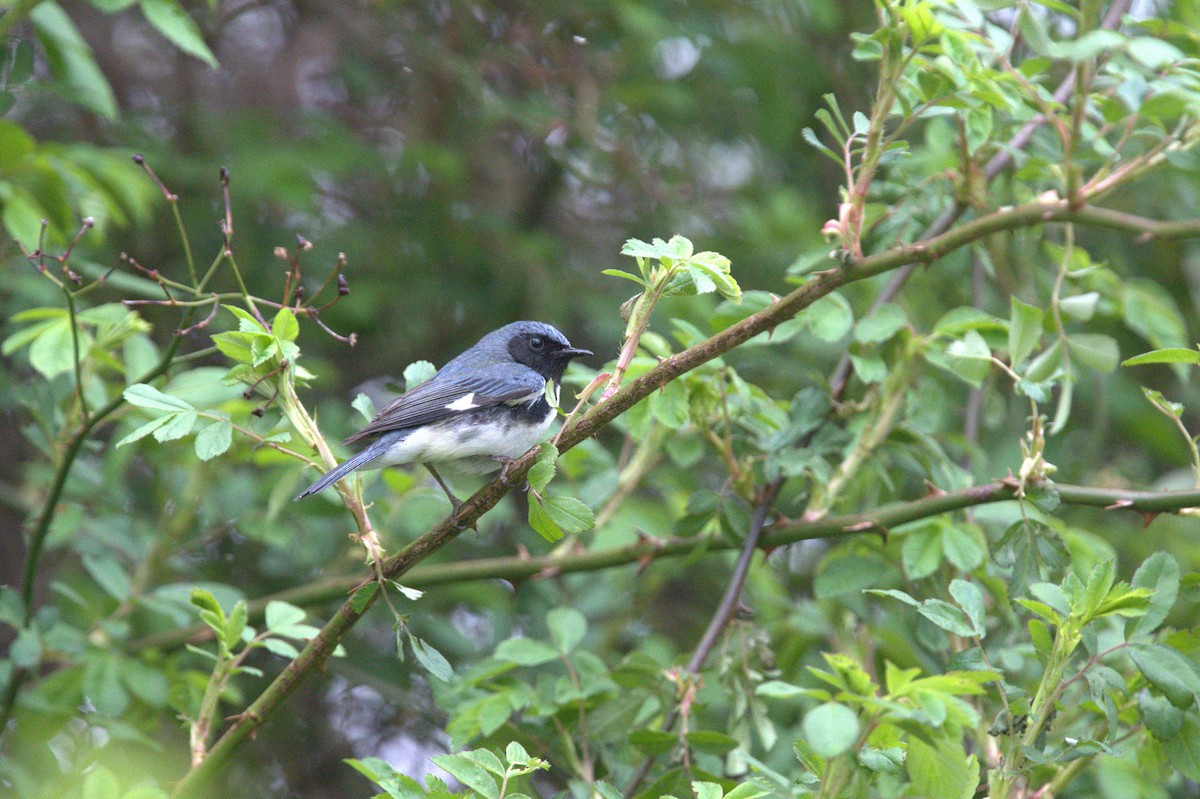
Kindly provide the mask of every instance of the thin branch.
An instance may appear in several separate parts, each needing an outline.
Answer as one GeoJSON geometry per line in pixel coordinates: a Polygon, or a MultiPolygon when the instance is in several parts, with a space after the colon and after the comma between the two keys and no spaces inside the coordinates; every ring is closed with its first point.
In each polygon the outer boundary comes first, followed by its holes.
{"type": "MultiPolygon", "coordinates": [[[[691,675],[699,675],[707,659],[740,602],[741,591],[760,540],[765,523],[775,500],[784,482],[784,478],[780,476],[764,487],[756,503],[754,513],[737,562],[725,592],[686,668],[691,675]]],[[[626,798],[634,795],[652,768],[657,756],[648,754],[623,793],[626,798]]],[[[680,715],[679,705],[673,705],[663,718],[660,728],[664,732],[673,729],[680,715]]]]}
{"type": "MultiPolygon", "coordinates": [[[[548,575],[599,571],[668,558],[693,557],[702,552],[719,552],[742,547],[744,542],[727,537],[646,538],[622,547],[584,552],[559,552],[531,557],[527,555],[458,561],[416,567],[404,575],[404,585],[420,589],[476,581],[504,580],[515,583],[548,575]]],[[[818,520],[784,520],[775,522],[757,544],[760,549],[772,549],[803,541],[888,531],[903,524],[985,504],[1016,499],[1016,483],[996,481],[964,489],[931,495],[915,500],[892,503],[867,511],[831,516],[818,520]]],[[[1062,484],[1052,485],[1064,504],[1149,513],[1170,512],[1200,506],[1200,491],[1184,492],[1137,491],[1062,484]]],[[[283,601],[303,607],[314,607],[344,596],[362,583],[361,575],[345,575],[291,588],[248,602],[250,624],[261,620],[269,601],[283,601]]],[[[132,652],[150,648],[169,649],[211,638],[211,629],[199,624],[132,640],[126,648],[132,652]]]]}

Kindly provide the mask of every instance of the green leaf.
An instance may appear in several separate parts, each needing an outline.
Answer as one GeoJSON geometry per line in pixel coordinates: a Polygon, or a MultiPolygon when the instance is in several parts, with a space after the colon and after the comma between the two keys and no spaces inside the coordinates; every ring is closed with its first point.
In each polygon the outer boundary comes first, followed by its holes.
{"type": "Polygon", "coordinates": [[[942,526],[942,551],[945,558],[962,572],[970,572],[982,565],[987,554],[986,539],[981,530],[975,525],[968,523],[952,523],[942,526]]]}
{"type": "Polygon", "coordinates": [[[379,589],[379,582],[371,581],[363,585],[353,593],[350,601],[352,609],[357,613],[361,613],[367,608],[379,589]]]}
{"type": "Polygon", "coordinates": [[[134,406],[163,411],[194,411],[193,406],[184,401],[166,394],[147,384],[134,384],[125,389],[124,394],[125,400],[134,406]]]}
{"type": "Polygon", "coordinates": [[[426,790],[412,778],[398,772],[387,762],[379,758],[368,757],[360,760],[347,759],[343,761],[368,779],[376,783],[392,799],[424,799],[427,794],[426,790]]]}
{"type": "Polygon", "coordinates": [[[199,27],[176,0],[140,0],[139,4],[146,19],[161,33],[182,51],[206,63],[209,67],[216,69],[218,65],[215,57],[204,40],[199,27]]]}
{"type": "Polygon", "coordinates": [[[247,607],[245,601],[238,601],[233,607],[227,618],[223,639],[226,647],[231,650],[241,641],[243,631],[245,630],[248,617],[247,607]]]}
{"type": "Polygon", "coordinates": [[[505,751],[505,758],[508,763],[514,765],[526,765],[531,759],[529,753],[520,743],[513,741],[508,744],[505,751]]]}
{"type": "Polygon", "coordinates": [[[1104,373],[1115,370],[1119,361],[1119,350],[1116,340],[1109,336],[1100,334],[1074,334],[1067,339],[1070,353],[1072,358],[1088,368],[1104,373]]]}
{"type": "Polygon", "coordinates": [[[543,504],[546,512],[557,527],[566,533],[578,533],[591,529],[594,524],[594,514],[588,506],[576,498],[564,496],[548,496],[543,498],[543,504]]]}
{"type": "Polygon", "coordinates": [[[979,783],[980,768],[976,755],[967,756],[959,742],[939,738],[928,741],[911,735],[908,741],[906,765],[911,783],[911,795],[934,799],[971,799],[979,783]]]}
{"type": "Polygon", "coordinates": [[[254,334],[267,334],[268,332],[262,323],[252,314],[247,310],[236,305],[224,304],[221,306],[231,312],[238,320],[238,328],[240,332],[254,334]]]}
{"type": "Polygon", "coordinates": [[[1152,554],[1136,571],[1131,584],[1136,588],[1143,588],[1152,591],[1148,607],[1144,615],[1134,623],[1126,635],[1131,638],[1152,633],[1163,623],[1178,597],[1180,586],[1180,569],[1178,563],[1170,553],[1160,551],[1152,554]]]}
{"type": "Polygon", "coordinates": [[[1133,366],[1151,364],[1179,364],[1200,365],[1200,351],[1194,349],[1174,348],[1165,348],[1144,353],[1122,361],[1121,366],[1133,366]]]}
{"type": "Polygon", "coordinates": [[[117,117],[117,105],[110,85],[94,61],[91,50],[69,17],[55,1],[48,0],[35,5],[28,13],[36,34],[44,49],[47,62],[56,82],[67,99],[110,120],[117,117]]]}
{"type": "Polygon", "coordinates": [[[723,733],[711,730],[701,730],[687,733],[686,740],[691,748],[719,755],[723,755],[738,748],[740,744],[737,739],[723,733]]]}
{"type": "Polygon", "coordinates": [[[114,773],[109,769],[101,765],[95,765],[87,774],[83,782],[81,794],[89,799],[120,799],[121,794],[119,781],[114,773]]]}
{"type": "Polygon", "coordinates": [[[859,753],[858,758],[860,763],[869,770],[878,773],[900,774],[906,758],[906,750],[899,747],[892,747],[880,750],[865,746],[859,753]]]}
{"type": "Polygon", "coordinates": [[[558,455],[557,449],[551,442],[544,442],[540,447],[538,458],[527,474],[527,482],[534,491],[539,493],[543,492],[556,473],[556,462],[558,455]]]}
{"type": "Polygon", "coordinates": [[[445,682],[449,682],[454,677],[452,667],[447,659],[438,650],[419,638],[410,634],[409,641],[414,655],[420,664],[432,675],[445,682]]]}
{"type": "Polygon", "coordinates": [[[564,533],[545,509],[541,501],[531,491],[528,498],[528,522],[531,528],[540,534],[543,538],[552,543],[563,538],[564,533]]]}
{"type": "Polygon", "coordinates": [[[154,432],[168,422],[172,420],[174,414],[168,414],[154,419],[142,425],[126,436],[115,443],[114,447],[118,448],[134,442],[154,432]]]}
{"type": "Polygon", "coordinates": [[[521,636],[502,641],[495,650],[495,657],[519,666],[535,666],[558,659],[560,654],[555,648],[546,643],[521,636]]]}
{"type": "Polygon", "coordinates": [[[1026,304],[1016,297],[1012,295],[1008,341],[1008,346],[1011,365],[1014,369],[1032,353],[1041,336],[1044,313],[1041,308],[1026,304]]]}
{"type": "Polygon", "coordinates": [[[623,278],[630,280],[638,284],[644,288],[649,288],[645,281],[638,276],[631,273],[616,269],[605,269],[600,273],[605,275],[623,278]]]}
{"type": "Polygon", "coordinates": [[[841,341],[854,325],[853,314],[849,303],[840,293],[834,292],[816,301],[803,312],[802,318],[817,339],[831,343],[841,341]]]}
{"type": "Polygon", "coordinates": [[[879,343],[889,339],[908,324],[907,317],[902,309],[894,304],[888,303],[883,305],[867,316],[859,320],[854,329],[854,338],[861,343],[879,343]]]}
{"type": "Polygon", "coordinates": [[[265,623],[267,630],[277,635],[292,637],[289,632],[292,628],[303,623],[307,615],[303,609],[289,603],[278,600],[271,600],[265,608],[265,623]]]}
{"type": "Polygon", "coordinates": [[[945,350],[946,360],[953,374],[975,387],[980,386],[992,369],[992,352],[983,338],[976,330],[968,330],[960,340],[950,342],[945,350]]]}
{"type": "Polygon", "coordinates": [[[225,356],[238,363],[251,364],[253,360],[251,346],[256,335],[240,331],[228,331],[212,335],[212,341],[225,356]]]}
{"type": "Polygon", "coordinates": [[[222,454],[230,448],[232,440],[232,426],[229,419],[219,419],[212,422],[203,428],[197,433],[195,443],[195,451],[198,458],[203,461],[207,461],[222,454]]]}
{"type": "Polygon", "coordinates": [[[722,799],[723,790],[720,784],[714,782],[693,781],[691,787],[697,799],[722,799]]]}
{"type": "Polygon", "coordinates": [[[551,640],[560,654],[568,654],[583,640],[587,629],[587,621],[583,614],[573,608],[562,607],[551,610],[547,616],[547,625],[549,629],[551,640]]]}
{"type": "Polygon", "coordinates": [[[87,572],[105,592],[118,601],[124,601],[132,592],[132,586],[129,578],[121,564],[112,555],[100,555],[84,554],[81,559],[87,572]]]}
{"type": "Polygon", "coordinates": [[[290,308],[281,308],[277,313],[271,325],[273,335],[281,342],[294,342],[298,336],[299,332],[299,325],[294,314],[290,308]]]}
{"type": "Polygon", "coordinates": [[[1181,728],[1177,734],[1162,744],[1171,763],[1179,772],[1192,781],[1200,781],[1200,719],[1194,711],[1184,714],[1181,728]]]}
{"type": "Polygon", "coordinates": [[[374,404],[371,398],[367,394],[359,392],[351,403],[351,407],[355,410],[368,422],[374,418],[375,414],[374,404]]]}
{"type": "Polygon", "coordinates": [[[28,627],[20,630],[10,646],[8,656],[14,666],[20,668],[29,669],[34,667],[40,662],[42,654],[42,646],[40,638],[36,630],[28,627]]]}
{"type": "Polygon", "coordinates": [[[1200,692],[1200,678],[1187,658],[1177,650],[1161,644],[1143,643],[1131,645],[1128,649],[1130,656],[1148,681],[1165,696],[1172,704],[1181,709],[1187,709],[1193,705],[1195,695],[1200,692]]]}
{"type": "Polygon", "coordinates": [[[165,417],[167,421],[153,432],[154,438],[160,442],[166,442],[182,438],[190,434],[194,428],[198,416],[195,411],[190,410],[169,414],[165,417]]]}
{"type": "Polygon", "coordinates": [[[427,381],[436,375],[436,367],[430,362],[426,360],[419,360],[409,364],[405,369],[403,373],[406,391],[410,391],[417,386],[427,381]]]}
{"type": "Polygon", "coordinates": [[[659,756],[671,751],[678,745],[679,739],[677,734],[655,729],[640,729],[631,733],[628,737],[629,742],[644,754],[651,756],[659,756]]]}
{"type": "Polygon", "coordinates": [[[922,579],[932,574],[940,565],[942,554],[942,532],[939,526],[935,524],[921,527],[904,534],[901,549],[902,560],[906,574],[910,580],[922,579]]]}
{"type": "MultiPolygon", "coordinates": [[[[29,354],[30,363],[45,379],[52,379],[57,376],[72,371],[74,367],[74,343],[71,324],[66,317],[45,327],[32,342],[29,354]]],[[[81,339],[80,344],[81,355],[87,348],[89,340],[81,330],[77,332],[81,339]]]]}
{"type": "Polygon", "coordinates": [[[919,613],[944,630],[958,636],[969,638],[976,636],[977,632],[962,610],[948,603],[938,599],[929,599],[923,601],[918,609],[919,613]]]}
{"type": "Polygon", "coordinates": [[[1139,693],[1138,700],[1139,709],[1149,731],[1159,742],[1164,742],[1176,736],[1182,729],[1185,713],[1171,704],[1169,700],[1164,697],[1156,697],[1145,691],[1139,693]]]}
{"type": "Polygon", "coordinates": [[[292,660],[299,656],[299,650],[290,642],[280,638],[269,637],[260,641],[261,646],[273,654],[292,660]]]}
{"type": "Polygon", "coordinates": [[[897,599],[911,606],[915,607],[919,606],[919,602],[910,595],[902,591],[894,589],[870,589],[863,592],[870,594],[882,596],[886,596],[897,599]]]}
{"type": "Polygon", "coordinates": [[[976,636],[982,638],[985,634],[985,599],[982,590],[974,583],[959,579],[951,580],[949,588],[951,595],[965,612],[974,629],[976,636]]]}
{"type": "Polygon", "coordinates": [[[496,781],[485,769],[472,759],[459,755],[436,755],[432,757],[434,763],[447,772],[465,786],[486,799],[499,799],[499,791],[496,781]]]}
{"type": "Polygon", "coordinates": [[[845,705],[835,702],[827,702],[815,708],[804,716],[803,727],[805,738],[814,751],[826,758],[832,758],[850,749],[857,740],[860,730],[860,724],[856,713],[845,705]]]}

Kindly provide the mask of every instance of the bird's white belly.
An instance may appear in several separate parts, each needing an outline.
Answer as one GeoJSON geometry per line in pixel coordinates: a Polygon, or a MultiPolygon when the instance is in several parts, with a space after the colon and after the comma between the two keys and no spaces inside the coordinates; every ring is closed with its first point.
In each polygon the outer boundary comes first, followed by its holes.
{"type": "Polygon", "coordinates": [[[414,430],[393,445],[371,465],[379,467],[412,463],[431,463],[461,472],[481,474],[498,469],[497,457],[507,459],[518,457],[543,440],[556,414],[552,407],[541,422],[531,422],[492,418],[482,425],[461,417],[414,430]]]}

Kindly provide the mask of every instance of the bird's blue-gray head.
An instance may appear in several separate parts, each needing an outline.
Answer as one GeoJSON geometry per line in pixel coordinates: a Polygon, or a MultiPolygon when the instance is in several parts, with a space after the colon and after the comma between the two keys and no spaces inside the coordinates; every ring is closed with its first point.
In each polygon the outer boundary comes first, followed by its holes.
{"type": "Polygon", "coordinates": [[[552,325],[534,321],[519,321],[504,326],[486,335],[472,348],[443,368],[442,372],[468,366],[478,368],[487,364],[510,359],[533,369],[546,378],[560,382],[571,358],[594,355],[591,351],[573,347],[564,335],[552,325]]]}

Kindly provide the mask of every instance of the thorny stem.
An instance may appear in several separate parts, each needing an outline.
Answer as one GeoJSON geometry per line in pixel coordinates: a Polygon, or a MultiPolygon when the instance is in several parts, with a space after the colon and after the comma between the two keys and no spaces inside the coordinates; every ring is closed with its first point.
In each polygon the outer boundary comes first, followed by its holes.
{"type": "MultiPolygon", "coordinates": [[[[425,590],[437,586],[500,579],[515,583],[553,575],[599,571],[663,559],[693,557],[702,552],[728,551],[742,547],[743,542],[721,536],[642,539],[622,547],[591,551],[562,551],[540,556],[522,555],[457,561],[415,567],[404,575],[404,585],[425,590]]],[[[879,533],[909,522],[992,503],[1017,499],[1017,484],[997,481],[949,492],[931,494],[919,499],[888,504],[867,511],[827,516],[818,520],[780,519],[758,541],[760,550],[777,549],[800,541],[879,533]]],[[[1050,483],[1064,504],[1147,513],[1174,512],[1200,505],[1200,490],[1188,492],[1132,491],[1050,483]]],[[[278,600],[304,607],[315,607],[344,596],[363,581],[360,575],[347,575],[291,588],[247,602],[251,624],[262,618],[267,602],[278,600]]],[[[130,641],[126,650],[133,652],[151,648],[170,649],[209,638],[208,627],[198,624],[130,641]]]]}

